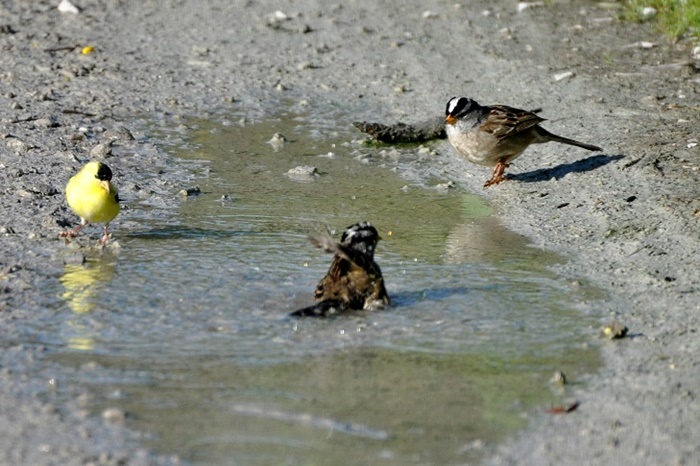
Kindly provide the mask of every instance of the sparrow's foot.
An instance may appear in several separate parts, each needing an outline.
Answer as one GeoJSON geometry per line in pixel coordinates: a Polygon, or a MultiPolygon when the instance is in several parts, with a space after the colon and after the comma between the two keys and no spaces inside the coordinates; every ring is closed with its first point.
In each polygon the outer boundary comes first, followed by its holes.
{"type": "Polygon", "coordinates": [[[500,161],[494,168],[491,178],[484,184],[484,188],[501,183],[505,179],[504,176],[505,169],[509,167],[509,164],[500,161]]]}

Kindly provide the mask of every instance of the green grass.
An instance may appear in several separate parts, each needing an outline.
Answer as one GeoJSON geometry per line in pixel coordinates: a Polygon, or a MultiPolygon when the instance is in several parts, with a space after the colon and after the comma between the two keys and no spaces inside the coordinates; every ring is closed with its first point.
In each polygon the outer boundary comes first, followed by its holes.
{"type": "Polygon", "coordinates": [[[691,36],[695,38],[700,38],[700,0],[624,0],[625,7],[623,17],[628,20],[637,21],[652,21],[656,22],[661,30],[673,39],[678,39],[684,36],[691,36]],[[642,9],[645,7],[652,7],[657,10],[657,14],[647,18],[642,15],[642,9]]]}

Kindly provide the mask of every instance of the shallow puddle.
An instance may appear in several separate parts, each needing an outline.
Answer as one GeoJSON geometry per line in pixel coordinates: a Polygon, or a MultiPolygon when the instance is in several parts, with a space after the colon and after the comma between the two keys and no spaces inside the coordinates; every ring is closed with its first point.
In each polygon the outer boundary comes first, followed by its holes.
{"type": "Polygon", "coordinates": [[[354,135],[315,132],[303,114],[291,114],[257,124],[194,123],[193,147],[179,156],[208,161],[199,182],[202,193],[184,200],[178,219],[141,223],[136,230],[114,230],[123,248],[118,255],[100,254],[84,266],[67,265],[56,291],[59,302],[54,339],[60,340],[56,357],[77,384],[89,387],[94,413],[115,406],[128,412],[127,426],[152,434],[143,441],[160,452],[178,454],[183,460],[204,464],[447,464],[478,460],[484,449],[524,426],[526,414],[561,402],[547,382],[556,369],[578,379],[599,365],[597,352],[583,347],[593,319],[578,312],[587,295],[545,269],[557,259],[528,246],[522,238],[501,228],[481,200],[455,189],[443,190],[408,183],[395,172],[402,162],[392,149],[348,143],[354,135]],[[331,258],[308,243],[306,234],[325,225],[338,230],[363,219],[372,222],[383,236],[376,255],[395,305],[383,312],[354,314],[326,320],[285,318],[287,313],[311,303],[316,282],[325,273],[331,258]],[[313,165],[321,175],[298,179],[285,174],[298,165],[313,165]],[[289,140],[278,152],[267,142],[278,131],[289,140]]]}

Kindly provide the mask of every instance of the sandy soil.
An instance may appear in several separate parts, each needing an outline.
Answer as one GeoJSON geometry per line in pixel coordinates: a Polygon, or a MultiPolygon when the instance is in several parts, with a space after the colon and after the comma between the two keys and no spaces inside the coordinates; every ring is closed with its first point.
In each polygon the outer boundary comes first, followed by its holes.
{"type": "MultiPolygon", "coordinates": [[[[134,449],[134,433],[83,413],[80,401],[60,406],[51,401],[52,376],[27,377],[46,348],[20,340],[22,324],[45,314],[38,289],[61,271],[64,261],[81,259],[56,236],[74,217],[66,209],[62,192],[66,181],[87,158],[105,158],[116,173],[124,197],[150,199],[164,216],[177,204],[175,195],[192,177],[157,144],[175,138],[183,117],[218,115],[241,109],[263,118],[281,98],[336,101],[361,110],[340,125],[356,120],[415,121],[441,114],[449,97],[466,93],[482,103],[502,103],[523,108],[543,107],[548,130],[605,147],[603,156],[553,144],[532,148],[509,169],[515,179],[484,191],[481,187],[489,173],[458,159],[446,142],[436,143],[436,165],[426,168],[470,191],[486,195],[507,226],[532,238],[534,245],[559,252],[571,260],[558,268],[563,275],[590,281],[609,293],[607,307],[600,310],[601,324],[614,317],[629,327],[631,338],[601,342],[607,366],[572,394],[582,405],[569,415],[534,414],[530,428],[493,452],[488,464],[700,464],[699,342],[698,329],[700,275],[697,123],[700,80],[688,43],[671,44],[647,26],[618,23],[615,11],[591,2],[563,0],[517,12],[516,2],[463,2],[432,0],[418,2],[228,1],[181,0],[132,2],[83,0],[80,14],[59,13],[52,1],[5,2],[0,7],[0,180],[3,218],[0,222],[0,313],[3,348],[0,383],[0,464],[65,464],[176,461],[134,449]],[[171,131],[157,136],[145,133],[146,119],[171,131]],[[81,48],[93,45],[95,52],[82,56],[81,48]],[[569,70],[574,75],[558,80],[554,77],[569,70]]],[[[128,208],[115,226],[129,227],[128,208]]]]}

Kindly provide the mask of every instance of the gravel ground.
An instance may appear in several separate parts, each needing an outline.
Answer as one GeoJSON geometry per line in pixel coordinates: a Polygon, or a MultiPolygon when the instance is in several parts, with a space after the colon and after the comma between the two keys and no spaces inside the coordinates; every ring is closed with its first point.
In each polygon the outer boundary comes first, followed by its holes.
{"type": "Polygon", "coordinates": [[[700,464],[699,342],[698,331],[700,273],[697,122],[700,76],[688,42],[670,43],[647,25],[619,24],[610,5],[564,0],[518,12],[516,2],[447,2],[435,0],[403,2],[241,1],[236,2],[183,0],[133,2],[84,0],[79,14],[60,13],[52,1],[5,2],[0,7],[0,181],[3,218],[0,222],[0,337],[3,343],[0,383],[0,464],[169,463],[177,459],[154,456],[133,446],[139,437],[122,426],[85,415],[79,397],[73,405],[55,404],[50,395],[53,381],[49,370],[30,378],[46,348],[20,339],[23,324],[46,314],[39,289],[78,254],[56,237],[74,218],[64,205],[63,186],[87,158],[105,158],[114,171],[124,198],[140,199],[157,208],[147,213],[125,209],[113,231],[133,225],[139,215],[170,216],[178,193],[193,178],[189,168],[171,159],[162,146],[178,140],[183,118],[242,112],[263,119],[283,99],[331,100],[354,111],[339,126],[355,121],[417,121],[441,114],[449,97],[466,93],[483,104],[501,103],[522,108],[544,107],[545,129],[606,148],[602,156],[550,143],[530,149],[510,167],[513,180],[483,191],[488,170],[459,160],[446,142],[435,143],[436,161],[430,169],[467,190],[485,195],[506,225],[532,238],[534,244],[570,258],[558,271],[574,279],[584,279],[603,289],[609,296],[600,324],[614,318],[630,327],[630,338],[601,343],[607,365],[588,383],[572,392],[581,407],[567,415],[534,414],[530,428],[495,450],[488,464],[700,464]],[[81,54],[84,46],[95,46],[93,53],[81,54]]]}

